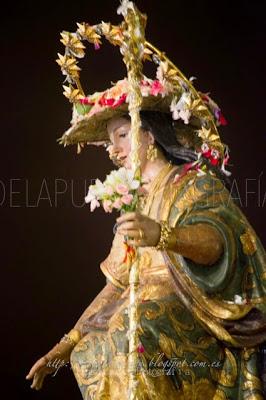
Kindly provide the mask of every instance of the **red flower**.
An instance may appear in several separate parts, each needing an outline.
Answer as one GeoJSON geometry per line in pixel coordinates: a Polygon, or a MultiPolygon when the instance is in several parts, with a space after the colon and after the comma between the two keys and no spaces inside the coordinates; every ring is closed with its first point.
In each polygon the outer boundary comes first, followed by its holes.
{"type": "Polygon", "coordinates": [[[81,104],[88,105],[94,105],[95,103],[89,100],[89,99],[85,97],[79,100],[81,104]]]}
{"type": "Polygon", "coordinates": [[[179,175],[178,173],[177,175],[176,175],[173,182],[174,184],[180,181],[180,179],[184,177],[187,173],[189,171],[193,168],[193,162],[186,164],[183,166],[183,168],[179,175]]]}
{"type": "Polygon", "coordinates": [[[139,344],[137,348],[137,352],[139,353],[143,353],[145,350],[144,346],[141,344],[139,344]]]}
{"type": "Polygon", "coordinates": [[[211,158],[210,160],[211,164],[215,166],[219,163],[219,159],[217,158],[211,158]]]}
{"type": "Polygon", "coordinates": [[[110,107],[115,108],[117,107],[126,101],[126,99],[127,95],[125,94],[121,95],[118,100],[117,100],[113,98],[105,98],[106,94],[102,94],[104,95],[100,98],[99,103],[102,106],[110,107]]]}
{"type": "Polygon", "coordinates": [[[119,106],[125,102],[126,100],[127,94],[122,94],[124,95],[121,95],[119,99],[113,103],[112,107],[115,108],[119,106]]]}
{"type": "Polygon", "coordinates": [[[203,156],[207,158],[210,158],[211,154],[211,149],[210,149],[205,152],[203,152],[203,156]]]}
{"type": "Polygon", "coordinates": [[[223,113],[220,113],[219,118],[218,120],[220,125],[225,126],[228,124],[227,120],[225,118],[222,114],[223,113]]]}
{"type": "Polygon", "coordinates": [[[104,95],[99,99],[99,104],[102,106],[112,106],[114,104],[115,100],[115,99],[112,98],[108,99],[104,96],[106,96],[106,94],[102,94],[104,95]]]}

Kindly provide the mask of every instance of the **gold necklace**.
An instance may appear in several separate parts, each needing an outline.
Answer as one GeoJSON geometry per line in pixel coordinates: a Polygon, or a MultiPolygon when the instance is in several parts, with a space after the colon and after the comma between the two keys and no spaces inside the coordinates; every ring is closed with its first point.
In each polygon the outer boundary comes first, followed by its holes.
{"type": "Polygon", "coordinates": [[[162,168],[153,181],[146,196],[143,196],[140,201],[139,207],[141,212],[142,212],[146,215],[149,215],[152,204],[154,200],[154,198],[156,194],[160,188],[162,182],[165,178],[169,172],[172,167],[172,163],[168,163],[167,165],[162,168]]]}

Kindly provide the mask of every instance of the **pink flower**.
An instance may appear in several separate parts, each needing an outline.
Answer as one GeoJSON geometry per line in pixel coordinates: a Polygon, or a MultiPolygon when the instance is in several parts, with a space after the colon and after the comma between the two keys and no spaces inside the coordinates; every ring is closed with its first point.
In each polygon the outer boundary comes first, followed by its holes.
{"type": "Polygon", "coordinates": [[[106,189],[106,193],[111,196],[113,195],[114,191],[112,187],[111,186],[107,186],[106,189]]]}
{"type": "Polygon", "coordinates": [[[112,202],[109,200],[104,200],[103,203],[103,207],[105,212],[110,213],[112,212],[112,202]]]}
{"type": "Polygon", "coordinates": [[[223,164],[226,165],[228,164],[229,159],[229,155],[227,155],[224,159],[223,164]]]}
{"type": "Polygon", "coordinates": [[[163,94],[164,92],[164,88],[162,84],[157,80],[154,80],[151,87],[151,92],[150,90],[151,95],[156,96],[159,94],[163,94]]]}
{"type": "Polygon", "coordinates": [[[127,195],[128,193],[128,187],[126,185],[122,184],[118,184],[115,189],[117,190],[115,191],[119,194],[123,195],[127,195]]]}
{"type": "Polygon", "coordinates": [[[122,203],[126,205],[130,205],[133,199],[133,195],[131,194],[125,194],[127,195],[123,195],[121,199],[122,203]]]}
{"type": "Polygon", "coordinates": [[[123,205],[122,200],[121,198],[117,198],[113,203],[113,208],[120,209],[122,206],[123,205]]]}
{"type": "Polygon", "coordinates": [[[94,43],[94,48],[95,50],[99,50],[100,48],[100,44],[97,42],[94,43]]]}
{"type": "Polygon", "coordinates": [[[146,97],[150,95],[150,92],[151,86],[150,82],[146,81],[147,80],[142,80],[141,83],[141,92],[143,97],[146,97]]]}

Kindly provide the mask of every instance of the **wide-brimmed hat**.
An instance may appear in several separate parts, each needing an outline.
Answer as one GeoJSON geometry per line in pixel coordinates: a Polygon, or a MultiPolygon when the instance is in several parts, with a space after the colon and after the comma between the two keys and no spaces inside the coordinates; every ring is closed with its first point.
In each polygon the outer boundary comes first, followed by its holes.
{"type": "MultiPolygon", "coordinates": [[[[64,85],[64,94],[73,105],[73,112],[71,126],[62,136],[59,140],[61,144],[65,145],[77,144],[79,152],[85,144],[103,144],[109,141],[107,130],[107,121],[116,116],[121,116],[127,113],[130,100],[129,80],[126,78],[118,81],[105,91],[99,92],[86,96],[80,84],[79,75],[80,70],[77,59],[85,56],[84,40],[93,43],[95,48],[99,49],[102,37],[106,38],[111,44],[120,46],[120,51],[124,53],[128,33],[124,22],[117,26],[103,22],[92,26],[86,23],[79,24],[76,33],[63,32],[61,41],[65,46],[65,55],[59,55],[58,62],[69,86],[64,85]]],[[[201,153],[209,157],[212,164],[222,164],[225,158],[228,159],[226,147],[222,142],[216,126],[227,124],[218,105],[212,100],[208,94],[204,94],[195,89],[193,82],[194,78],[189,79],[167,58],[165,54],[146,41],[139,45],[143,47],[142,61],[149,60],[157,64],[156,78],[152,79],[142,76],[139,83],[142,99],[141,110],[147,110],[158,111],[172,114],[173,122],[181,121],[183,125],[182,130],[183,142],[198,152],[201,145],[201,153]],[[187,132],[188,142],[184,141],[187,132]]],[[[132,6],[130,2],[124,1],[125,12],[132,6]]],[[[140,13],[140,18],[146,19],[140,13]]],[[[179,124],[177,135],[180,130],[179,124]]]]}
{"type": "MultiPolygon", "coordinates": [[[[119,81],[110,88],[102,92],[98,92],[86,97],[80,97],[73,107],[73,115],[70,128],[64,133],[59,142],[66,145],[75,144],[84,144],[103,143],[109,140],[106,127],[107,123],[111,118],[124,115],[128,110],[128,81],[126,78],[119,81]]],[[[189,91],[175,88],[171,85],[157,79],[152,80],[145,77],[141,82],[142,105],[140,109],[156,111],[167,113],[172,113],[173,121],[180,119],[189,126],[188,133],[193,127],[195,131],[195,142],[199,143],[199,136],[196,135],[197,130],[200,130],[202,123],[202,114],[203,104],[197,110],[197,105],[201,102],[193,100],[189,91]]],[[[225,122],[218,106],[205,94],[200,94],[203,101],[213,114],[217,125],[225,122]]],[[[181,132],[186,132],[185,125],[181,132]]]]}

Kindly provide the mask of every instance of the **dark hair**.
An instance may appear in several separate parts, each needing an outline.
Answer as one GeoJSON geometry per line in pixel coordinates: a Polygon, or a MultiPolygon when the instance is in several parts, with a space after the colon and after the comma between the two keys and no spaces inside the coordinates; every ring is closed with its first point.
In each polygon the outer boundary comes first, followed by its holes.
{"type": "Polygon", "coordinates": [[[166,159],[177,165],[182,164],[185,162],[195,161],[197,157],[195,150],[186,148],[178,143],[175,126],[171,115],[165,113],[153,111],[141,111],[140,116],[142,123],[142,127],[144,130],[148,130],[153,134],[156,144],[163,153],[166,159]]]}
{"type": "MultiPolygon", "coordinates": [[[[170,114],[165,113],[157,111],[152,111],[146,110],[144,111],[140,111],[141,125],[142,129],[146,131],[150,131],[154,137],[156,145],[162,152],[167,160],[174,164],[179,165],[188,162],[196,160],[197,156],[194,150],[186,148],[178,143],[176,133],[176,129],[174,123],[170,114]]],[[[129,114],[124,116],[124,118],[130,120],[129,114]]]]}
{"type": "MultiPolygon", "coordinates": [[[[194,130],[190,125],[186,125],[181,121],[173,121],[172,116],[167,113],[157,111],[141,110],[140,115],[142,127],[143,130],[150,131],[154,137],[156,145],[162,152],[167,160],[176,165],[180,165],[187,162],[194,162],[198,157],[194,149],[185,147],[178,142],[178,131],[186,135],[192,135],[194,130]]],[[[226,188],[231,192],[231,182],[229,178],[220,171],[217,167],[212,165],[207,159],[203,159],[203,161],[207,166],[207,168],[213,172],[219,180],[222,180],[226,188]]],[[[130,121],[130,116],[127,114],[122,117],[130,121]]]]}

